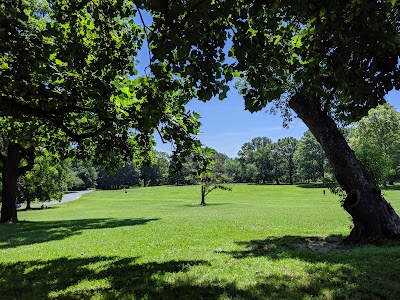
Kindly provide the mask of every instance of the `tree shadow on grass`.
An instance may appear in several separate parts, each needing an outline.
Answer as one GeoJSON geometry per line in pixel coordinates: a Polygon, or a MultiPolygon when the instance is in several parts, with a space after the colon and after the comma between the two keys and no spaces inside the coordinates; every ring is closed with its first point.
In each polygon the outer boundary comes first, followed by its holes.
{"type": "Polygon", "coordinates": [[[240,289],[235,282],[221,282],[221,281],[201,283],[194,275],[188,274],[192,268],[200,266],[211,266],[208,262],[200,260],[181,260],[162,262],[137,263],[137,258],[124,258],[97,256],[95,257],[69,259],[63,258],[46,261],[27,261],[9,264],[0,264],[0,275],[2,279],[0,290],[3,300],[14,299],[91,299],[95,298],[106,299],[186,299],[190,300],[197,299],[237,299],[256,300],[263,299],[252,289],[240,289]],[[180,279],[169,279],[177,274],[180,279]]]}
{"type": "Polygon", "coordinates": [[[99,218],[97,219],[85,219],[41,222],[21,221],[15,224],[4,224],[0,226],[1,231],[0,238],[0,249],[14,248],[20,246],[46,242],[56,240],[60,240],[72,236],[81,234],[84,230],[113,228],[120,227],[143,225],[151,221],[155,221],[159,219],[123,219],[99,218]]]}
{"type": "Polygon", "coordinates": [[[190,204],[185,204],[182,206],[191,207],[201,207],[203,208],[209,206],[221,206],[232,205],[232,203],[221,202],[217,202],[211,203],[213,202],[208,203],[208,201],[205,205],[201,205],[200,202],[194,202],[190,204]]]}
{"type": "Polygon", "coordinates": [[[326,188],[326,185],[325,184],[321,182],[322,183],[301,183],[296,185],[297,187],[304,188],[326,188]]]}
{"type": "MultiPolygon", "coordinates": [[[[0,292],[2,299],[90,299],[101,295],[101,299],[168,299],[179,299],[180,288],[176,288],[161,279],[166,273],[185,273],[193,266],[207,264],[203,261],[171,261],[160,263],[154,262],[138,264],[136,258],[125,258],[97,256],[93,257],[68,259],[64,258],[46,261],[27,261],[8,264],[0,264],[0,274],[2,281],[0,292]]],[[[196,300],[196,291],[189,291],[196,300]]]]}
{"type": "Polygon", "coordinates": [[[318,237],[286,236],[236,243],[244,249],[225,253],[232,256],[233,260],[243,262],[232,264],[232,268],[239,268],[235,280],[229,281],[217,275],[207,276],[207,270],[216,267],[203,260],[176,260],[161,262],[140,262],[136,257],[112,257],[102,256],[54,259],[46,261],[25,261],[13,263],[0,263],[0,294],[4,300],[13,299],[188,299],[235,299],[248,300],[271,299],[396,299],[400,291],[398,283],[400,276],[400,265],[392,263],[400,260],[399,248],[390,249],[377,247],[341,248],[322,253],[309,248],[315,242],[337,243],[341,237],[336,235],[324,240],[318,237]],[[255,262],[259,264],[259,269],[252,274],[244,274],[249,271],[240,267],[244,264],[251,264],[255,262]],[[252,282],[246,285],[240,283],[241,278],[252,282]],[[251,258],[268,257],[250,262],[251,258]],[[269,268],[270,263],[280,271],[269,268]]]}
{"type": "Polygon", "coordinates": [[[384,247],[380,246],[346,247],[339,244],[345,237],[338,235],[332,235],[325,238],[319,237],[292,236],[270,237],[263,240],[253,240],[246,242],[235,242],[244,249],[236,251],[221,252],[232,256],[236,259],[245,259],[261,257],[265,257],[275,262],[289,261],[284,267],[283,274],[263,275],[262,283],[257,285],[256,290],[258,295],[265,293],[271,295],[280,294],[276,299],[302,299],[312,297],[332,299],[397,299],[400,294],[400,287],[398,283],[400,279],[400,244],[394,244],[384,247]],[[305,266],[302,270],[302,274],[295,270],[298,262],[305,266]],[[289,262],[296,262],[292,266],[289,262]]]}
{"type": "MultiPolygon", "coordinates": [[[[68,259],[64,258],[46,261],[27,261],[8,264],[0,264],[0,274],[2,281],[0,292],[3,300],[14,299],[91,299],[95,298],[106,299],[207,299],[243,299],[248,300],[271,299],[302,299],[306,295],[318,295],[319,291],[312,286],[313,280],[319,280],[316,276],[308,283],[299,282],[294,289],[291,283],[295,280],[290,274],[262,276],[258,276],[257,283],[246,288],[242,287],[236,281],[228,282],[214,279],[210,282],[202,282],[191,272],[192,268],[211,266],[208,262],[200,260],[183,260],[160,262],[137,263],[137,258],[126,258],[97,256],[93,257],[68,259]],[[175,275],[179,275],[179,279],[173,279],[175,275]]],[[[324,272],[323,267],[318,272],[324,272]]]]}

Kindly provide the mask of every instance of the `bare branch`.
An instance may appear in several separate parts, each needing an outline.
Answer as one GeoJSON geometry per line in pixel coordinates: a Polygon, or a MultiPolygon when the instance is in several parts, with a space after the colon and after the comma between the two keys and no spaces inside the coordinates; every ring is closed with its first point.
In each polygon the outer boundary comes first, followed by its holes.
{"type": "Polygon", "coordinates": [[[161,133],[158,128],[156,129],[158,133],[163,144],[166,144],[167,143],[164,139],[161,133]]]}
{"type": "Polygon", "coordinates": [[[139,16],[141,20],[144,30],[146,36],[148,52],[150,65],[152,64],[152,60],[151,55],[149,44],[149,39],[148,35],[147,30],[151,31],[151,29],[146,25],[142,14],[140,9],[136,3],[135,4],[135,5],[139,14],[139,16]]]}

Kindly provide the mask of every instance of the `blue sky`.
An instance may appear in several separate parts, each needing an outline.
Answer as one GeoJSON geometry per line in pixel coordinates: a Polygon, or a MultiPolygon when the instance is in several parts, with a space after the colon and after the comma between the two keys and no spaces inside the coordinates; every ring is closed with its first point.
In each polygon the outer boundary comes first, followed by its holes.
{"type": "MultiPolygon", "coordinates": [[[[235,157],[243,144],[258,136],[265,136],[270,138],[275,141],[281,138],[291,136],[300,139],[307,128],[302,121],[295,117],[287,130],[282,125],[283,121],[280,115],[274,115],[264,110],[253,114],[244,110],[244,102],[241,96],[233,88],[228,94],[228,98],[222,101],[214,99],[205,103],[197,100],[192,100],[186,108],[198,112],[202,116],[201,121],[201,134],[199,137],[203,144],[218,151],[226,154],[230,157],[235,157]]],[[[393,105],[399,112],[400,108],[400,91],[392,91],[387,95],[386,100],[393,105]]],[[[163,151],[171,153],[172,149],[170,144],[163,144],[157,137],[157,149],[163,151]]]]}

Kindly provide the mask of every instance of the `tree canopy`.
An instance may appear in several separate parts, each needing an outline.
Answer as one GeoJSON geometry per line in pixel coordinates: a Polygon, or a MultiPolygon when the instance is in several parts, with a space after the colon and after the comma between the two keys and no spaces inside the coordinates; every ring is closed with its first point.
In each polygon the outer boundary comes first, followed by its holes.
{"type": "Polygon", "coordinates": [[[194,158],[205,161],[201,156],[200,143],[194,138],[198,133],[198,115],[187,111],[184,106],[192,97],[191,91],[183,88],[182,83],[171,77],[156,78],[149,76],[137,76],[136,57],[145,36],[144,28],[135,24],[134,16],[138,11],[130,1],[57,1],[23,0],[0,4],[0,119],[4,150],[1,154],[3,177],[3,196],[2,222],[16,220],[15,197],[17,177],[33,167],[34,156],[45,151],[64,157],[69,155],[88,158],[99,164],[116,167],[129,158],[138,163],[151,161],[155,132],[160,134],[163,140],[174,142],[176,158],[195,152],[194,158]],[[25,165],[20,169],[20,163],[26,160],[25,165]]]}

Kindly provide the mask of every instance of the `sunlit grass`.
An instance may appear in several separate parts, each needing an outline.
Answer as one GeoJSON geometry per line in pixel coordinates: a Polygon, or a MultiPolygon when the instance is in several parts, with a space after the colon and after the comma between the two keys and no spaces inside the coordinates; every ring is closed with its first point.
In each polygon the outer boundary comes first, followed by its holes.
{"type": "MultiPolygon", "coordinates": [[[[347,248],[337,247],[339,241],[349,232],[351,223],[348,216],[340,206],[338,198],[330,193],[323,194],[323,189],[292,186],[264,186],[240,184],[233,186],[233,191],[215,191],[206,198],[207,206],[192,205],[200,201],[200,190],[198,186],[141,188],[115,191],[98,191],[82,196],[79,200],[53,206],[47,209],[19,212],[20,224],[5,224],[0,226],[0,299],[235,299],[395,299],[400,293],[400,246],[347,248]]],[[[399,190],[385,190],[385,195],[395,208],[400,212],[399,190]]]]}

